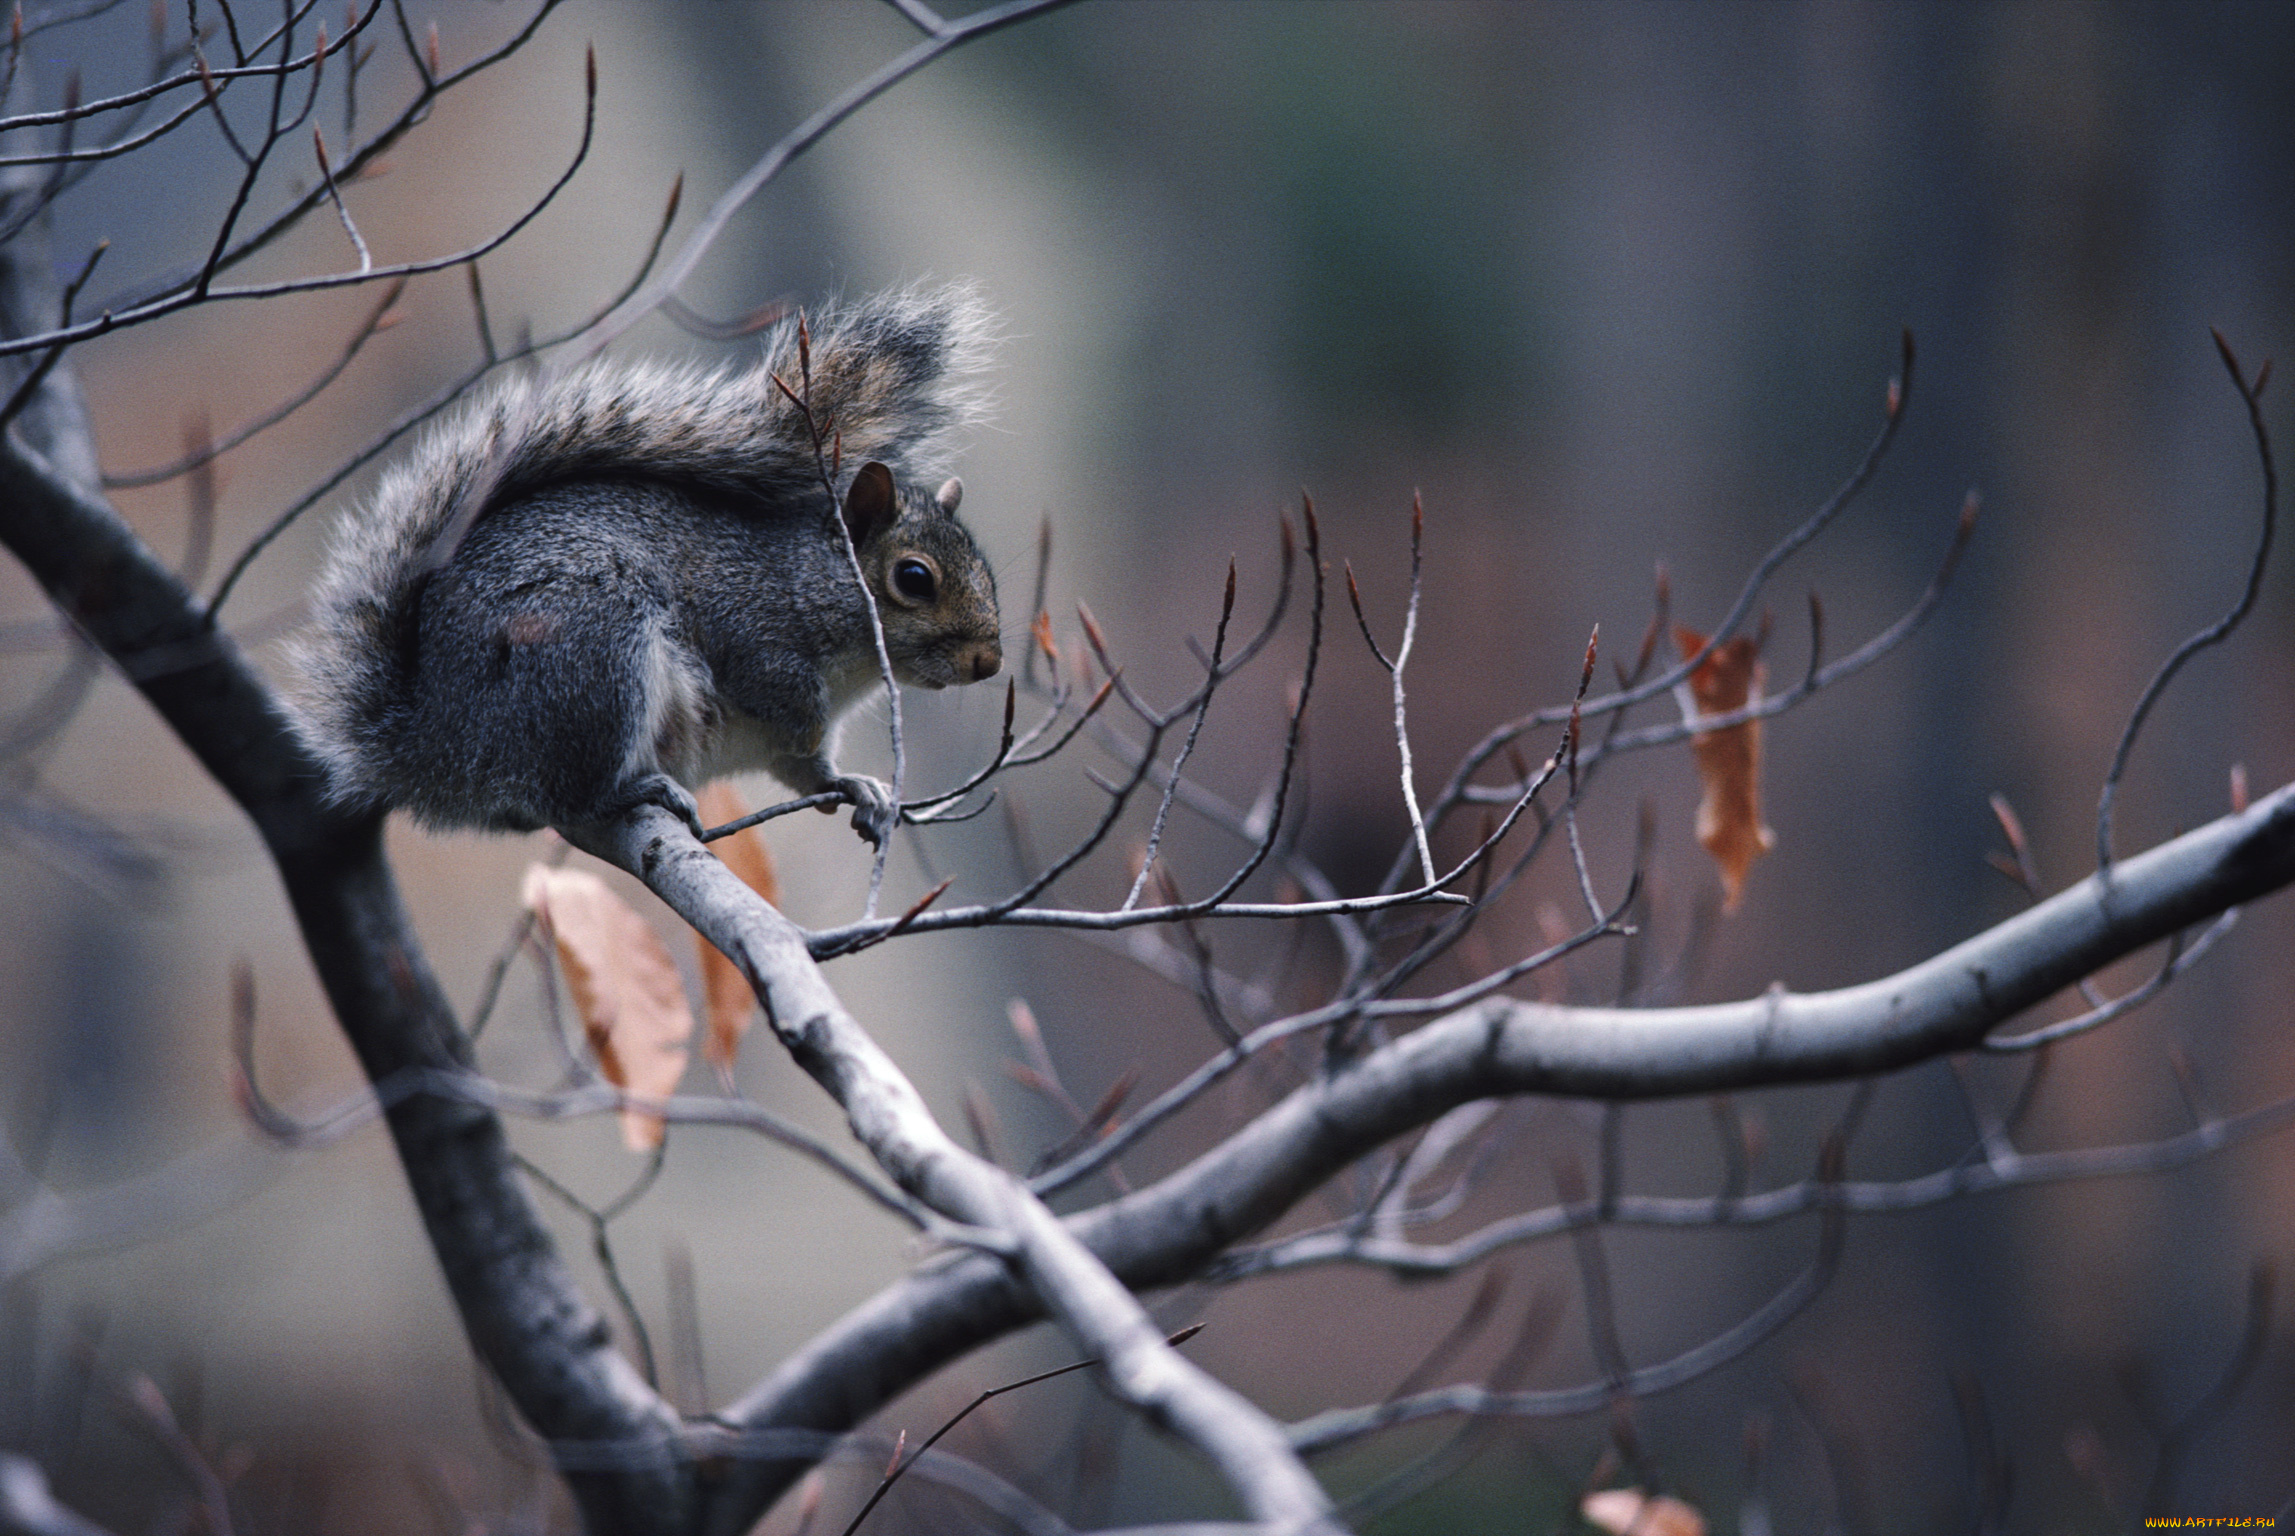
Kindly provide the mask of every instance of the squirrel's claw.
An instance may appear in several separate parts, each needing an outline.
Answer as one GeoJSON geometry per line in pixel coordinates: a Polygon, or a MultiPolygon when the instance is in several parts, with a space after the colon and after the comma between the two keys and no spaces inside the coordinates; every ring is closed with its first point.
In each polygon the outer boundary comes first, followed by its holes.
{"type": "Polygon", "coordinates": [[[881,846],[901,817],[901,807],[893,798],[889,787],[877,779],[861,775],[844,775],[835,779],[833,787],[854,803],[852,825],[858,834],[873,846],[881,846]]]}

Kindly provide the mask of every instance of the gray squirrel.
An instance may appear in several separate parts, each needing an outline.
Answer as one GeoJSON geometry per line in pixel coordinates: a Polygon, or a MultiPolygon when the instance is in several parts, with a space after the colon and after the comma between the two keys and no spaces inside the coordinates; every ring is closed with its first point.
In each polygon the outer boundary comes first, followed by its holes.
{"type": "Polygon", "coordinates": [[[932,690],[991,677],[1003,664],[994,576],[956,512],[962,485],[950,478],[931,491],[951,434],[981,409],[969,379],[986,357],[989,316],[967,287],[884,293],[812,320],[808,371],[793,320],[775,328],[755,369],[717,373],[679,365],[594,363],[556,377],[511,380],[432,435],[340,531],[313,597],[314,621],[290,649],[301,733],[325,765],[332,799],[364,810],[403,807],[428,825],[522,830],[598,822],[649,801],[700,827],[690,788],[722,774],[764,768],[800,794],[842,793],[863,838],[880,843],[900,814],[885,785],[834,766],[836,721],[882,680],[868,613],[846,546],[848,533],[875,600],[896,679],[932,690]],[[773,383],[776,375],[804,397],[813,421],[773,383]]]}

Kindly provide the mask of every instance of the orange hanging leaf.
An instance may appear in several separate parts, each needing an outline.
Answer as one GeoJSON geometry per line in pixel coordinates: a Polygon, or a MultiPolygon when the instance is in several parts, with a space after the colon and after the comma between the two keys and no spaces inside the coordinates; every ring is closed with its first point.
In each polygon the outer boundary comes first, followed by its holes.
{"type": "Polygon", "coordinates": [[[1649,1497],[1637,1489],[1609,1489],[1586,1495],[1581,1504],[1581,1515],[1587,1523],[1616,1536],[1631,1532],[1635,1536],[1706,1536],[1707,1524],[1698,1510],[1683,1501],[1667,1496],[1649,1497]]]}
{"type": "MultiPolygon", "coordinates": [[[[673,1094],[685,1070],[694,1020],[668,948],[643,918],[594,874],[536,864],[526,874],[521,897],[552,940],[570,993],[604,1077],[630,1094],[657,1100],[673,1094]]],[[[625,1142],[635,1152],[659,1147],[664,1131],[662,1119],[639,1109],[625,1109],[620,1116],[625,1142]]]]}
{"type": "MultiPolygon", "coordinates": [[[[1774,847],[1774,834],[1762,819],[1759,788],[1761,744],[1759,720],[1750,720],[1721,729],[1694,734],[1692,745],[1703,789],[1694,828],[1699,842],[1717,862],[1725,891],[1724,911],[1735,911],[1741,899],[1746,873],[1754,861],[1774,847]]],[[[1685,721],[1731,713],[1760,700],[1764,675],[1756,639],[1740,636],[1722,643],[1692,671],[1680,693],[1685,721]]],[[[1706,638],[1687,628],[1677,626],[1673,635],[1685,661],[1704,647],[1706,638]]]]}
{"type": "MultiPolygon", "coordinates": [[[[703,1059],[722,1074],[731,1072],[740,1042],[756,1016],[756,995],[738,967],[698,932],[695,939],[704,994],[707,1026],[702,1045],[703,1059]]],[[[781,903],[771,855],[758,829],[753,827],[712,842],[709,847],[748,886],[774,907],[781,903]]],[[[712,781],[696,796],[704,824],[711,826],[723,825],[749,813],[747,808],[726,780],[712,781]]]]}

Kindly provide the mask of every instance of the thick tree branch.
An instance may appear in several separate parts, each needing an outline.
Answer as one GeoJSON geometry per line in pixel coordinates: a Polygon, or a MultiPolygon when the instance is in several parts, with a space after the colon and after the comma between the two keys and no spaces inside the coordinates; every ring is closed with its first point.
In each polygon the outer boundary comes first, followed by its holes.
{"type": "Polygon", "coordinates": [[[568,830],[576,844],[637,876],[744,971],[783,1047],[843,1107],[853,1132],[901,1187],[942,1214],[1010,1240],[1010,1252],[988,1262],[1057,1318],[1100,1368],[1114,1393],[1212,1460],[1253,1516],[1286,1532],[1327,1529],[1329,1502],[1269,1416],[1174,1352],[1142,1306],[1018,1180],[959,1147],[937,1125],[914,1086],[843,1007],[807,951],[803,932],[753,892],[664,809],[643,804],[615,822],[568,830]]]}
{"type": "MultiPolygon", "coordinates": [[[[306,946],[339,1021],[372,1082],[407,1069],[469,1070],[469,1050],[409,925],[382,850],[380,818],[346,816],[323,803],[321,771],[294,736],[282,708],[228,637],[208,628],[199,603],[92,490],[94,453],[57,369],[0,446],[0,536],[86,637],[118,665],[201,763],[251,816],[277,864],[306,946]]],[[[548,1439],[670,1441],[677,1418],[611,1347],[604,1321],[581,1297],[517,1181],[499,1119],[478,1105],[418,1096],[392,1106],[387,1119],[428,1233],[473,1344],[537,1430],[548,1439]]],[[[594,1529],[673,1530],[690,1496],[688,1480],[662,1456],[659,1466],[569,1478],[594,1529]]],[[[12,324],[53,323],[54,299],[43,243],[26,234],[0,252],[0,309],[12,324]]]]}
{"type": "MultiPolygon", "coordinates": [[[[1072,1231],[1136,1291],[1188,1281],[1235,1242],[1266,1228],[1306,1194],[1367,1153],[1469,1101],[1520,1093],[1646,1098],[1865,1076],[1975,1047],[1985,1034],[2101,966],[2227,909],[2295,882],[2295,784],[2248,808],[2117,865],[1931,959],[1882,980],[1820,994],[1771,993],[1735,1003],[1666,1009],[1576,1008],[1496,998],[1453,1012],[1294,1091],[1216,1147],[1156,1184],[1070,1219],[1072,1231]]],[[[954,1357],[1040,1316],[1036,1303],[993,1262],[974,1257],[899,1281],[820,1334],[726,1412],[744,1428],[842,1429],[954,1357]]],[[[747,1503],[759,1508],[779,1490],[774,1468],[743,1467],[747,1503]]]]}

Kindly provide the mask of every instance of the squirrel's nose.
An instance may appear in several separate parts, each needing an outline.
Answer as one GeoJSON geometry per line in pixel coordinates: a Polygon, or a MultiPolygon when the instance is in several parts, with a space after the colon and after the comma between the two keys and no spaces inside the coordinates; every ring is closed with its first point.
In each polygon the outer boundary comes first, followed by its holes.
{"type": "Polygon", "coordinates": [[[1002,661],[1000,645],[994,641],[988,641],[971,648],[961,660],[968,670],[968,681],[981,681],[996,675],[1001,669],[1002,661]]]}

